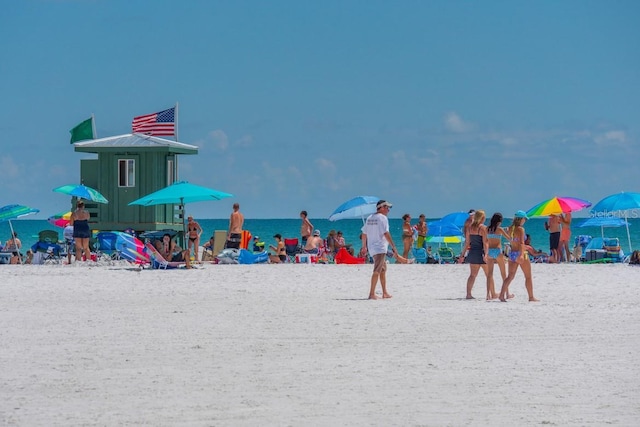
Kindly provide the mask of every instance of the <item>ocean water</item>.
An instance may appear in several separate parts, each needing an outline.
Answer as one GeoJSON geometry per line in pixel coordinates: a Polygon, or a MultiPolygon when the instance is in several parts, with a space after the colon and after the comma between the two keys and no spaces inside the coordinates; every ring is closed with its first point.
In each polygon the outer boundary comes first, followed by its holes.
{"type": "MultiPolygon", "coordinates": [[[[293,219],[245,219],[244,228],[268,244],[274,243],[273,235],[278,233],[285,237],[299,237],[301,221],[298,217],[293,219]]],[[[345,220],[331,222],[326,219],[310,219],[315,228],[320,230],[323,238],[328,234],[330,230],[342,231],[346,241],[359,248],[359,234],[363,223],[361,219],[345,220]]],[[[37,241],[38,232],[45,229],[56,230],[62,235],[62,229],[54,227],[45,220],[33,220],[25,219],[12,221],[13,228],[17,233],[23,244],[23,248],[28,248],[37,241]]],[[[525,223],[526,232],[532,236],[532,245],[536,248],[548,252],[548,233],[544,228],[545,218],[532,218],[525,223]]],[[[215,230],[228,230],[228,219],[224,219],[196,219],[203,229],[201,245],[212,235],[215,230]]],[[[574,218],[572,225],[572,239],[579,235],[601,236],[601,227],[577,227],[584,220],[580,218],[574,218]]],[[[628,241],[625,227],[604,228],[604,237],[618,237],[625,254],[628,250],[628,241]]],[[[393,239],[401,252],[402,249],[402,219],[390,218],[390,228],[393,239]]],[[[640,249],[640,219],[629,219],[632,245],[633,249],[640,249]]],[[[0,227],[0,239],[3,243],[10,238],[10,230],[8,222],[1,222],[0,227]]],[[[456,253],[460,251],[460,244],[450,244],[456,253]]],[[[508,225],[510,221],[506,220],[504,226],[508,225]]],[[[417,219],[411,222],[416,223],[417,219]]]]}

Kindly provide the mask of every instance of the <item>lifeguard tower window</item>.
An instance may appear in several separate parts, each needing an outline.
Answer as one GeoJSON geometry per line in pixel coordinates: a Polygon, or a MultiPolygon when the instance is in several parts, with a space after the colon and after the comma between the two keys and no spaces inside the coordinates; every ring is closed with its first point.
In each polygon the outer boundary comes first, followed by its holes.
{"type": "Polygon", "coordinates": [[[118,163],[119,169],[119,187],[135,187],[135,159],[119,159],[118,163]]]}

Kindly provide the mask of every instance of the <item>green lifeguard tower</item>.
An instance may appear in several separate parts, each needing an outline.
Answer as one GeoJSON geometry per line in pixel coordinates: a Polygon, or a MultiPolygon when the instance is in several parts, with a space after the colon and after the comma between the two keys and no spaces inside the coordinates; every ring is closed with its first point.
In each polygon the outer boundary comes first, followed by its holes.
{"type": "Polygon", "coordinates": [[[95,188],[109,200],[108,204],[86,202],[86,207],[91,216],[90,227],[97,230],[120,231],[131,229],[138,231],[152,231],[169,229],[182,232],[183,228],[183,206],[169,204],[146,207],[127,205],[132,201],[168,186],[178,180],[178,154],[197,154],[199,147],[157,137],[141,134],[126,134],[118,136],[96,139],[75,143],[74,148],[76,152],[97,153],[97,159],[81,159],[80,170],[82,184],[95,188]]]}

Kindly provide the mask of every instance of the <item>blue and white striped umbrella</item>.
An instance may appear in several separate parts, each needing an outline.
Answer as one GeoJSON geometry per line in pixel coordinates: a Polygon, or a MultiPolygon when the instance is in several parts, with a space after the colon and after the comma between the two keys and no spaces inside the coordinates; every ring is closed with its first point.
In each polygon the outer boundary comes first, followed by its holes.
{"type": "Polygon", "coordinates": [[[328,219],[331,221],[335,221],[343,219],[348,219],[361,218],[363,219],[376,212],[376,205],[380,198],[373,196],[357,196],[345,202],[335,209],[328,219]]]}

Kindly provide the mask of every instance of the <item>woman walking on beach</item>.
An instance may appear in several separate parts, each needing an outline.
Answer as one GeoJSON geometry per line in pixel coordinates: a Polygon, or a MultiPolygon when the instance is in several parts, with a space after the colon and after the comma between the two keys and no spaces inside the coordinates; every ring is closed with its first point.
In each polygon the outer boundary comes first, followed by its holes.
{"type": "Polygon", "coordinates": [[[85,206],[83,201],[79,200],[76,205],[76,209],[72,214],[70,218],[70,223],[73,227],[73,237],[75,241],[75,247],[76,261],[81,261],[84,254],[84,259],[87,261],[91,260],[91,254],[89,246],[89,242],[91,235],[91,233],[88,222],[90,218],[89,212],[85,210],[85,206]]]}
{"type": "Polygon", "coordinates": [[[472,222],[467,229],[465,238],[466,244],[463,253],[468,251],[466,261],[470,266],[470,274],[467,281],[466,294],[466,299],[475,299],[472,295],[472,289],[479,270],[482,267],[486,274],[486,256],[488,249],[487,229],[483,224],[486,218],[483,210],[478,210],[474,213],[472,222]]]}
{"type": "Polygon", "coordinates": [[[519,265],[522,270],[525,277],[525,286],[528,294],[529,302],[535,302],[539,301],[534,297],[533,290],[533,284],[531,272],[531,266],[528,254],[525,248],[526,233],[523,224],[528,218],[525,212],[520,210],[516,212],[512,223],[508,228],[507,233],[511,242],[511,250],[509,254],[508,269],[508,274],[502,285],[500,296],[501,301],[506,302],[507,298],[511,298],[514,296],[509,294],[509,286],[515,277],[519,265]]]}
{"type": "Polygon", "coordinates": [[[503,219],[502,213],[494,213],[487,228],[488,249],[487,258],[487,300],[495,299],[499,296],[495,289],[495,282],[493,277],[494,269],[494,265],[498,265],[503,283],[507,276],[505,261],[502,248],[502,237],[505,237],[508,241],[509,237],[501,226],[503,219]]]}
{"type": "Polygon", "coordinates": [[[403,246],[403,252],[402,257],[407,258],[413,242],[413,233],[414,231],[411,225],[411,217],[408,213],[403,215],[402,220],[403,218],[403,230],[402,234],[403,246]]]}

